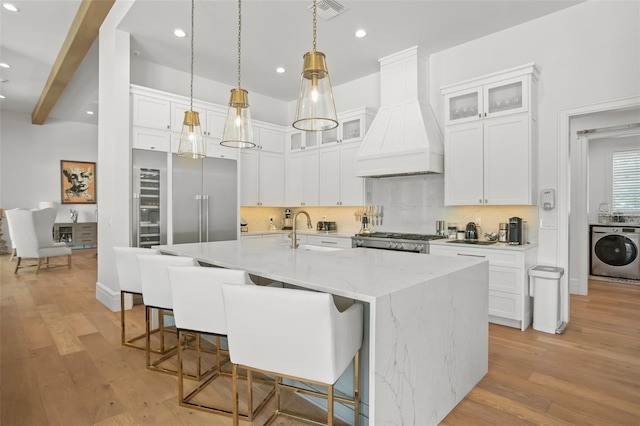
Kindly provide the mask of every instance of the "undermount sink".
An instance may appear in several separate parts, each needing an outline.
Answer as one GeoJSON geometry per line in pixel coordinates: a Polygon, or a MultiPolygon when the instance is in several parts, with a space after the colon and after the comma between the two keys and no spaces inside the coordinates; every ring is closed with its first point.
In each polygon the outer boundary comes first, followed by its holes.
{"type": "Polygon", "coordinates": [[[321,246],[304,244],[303,245],[299,245],[297,250],[312,251],[335,251],[342,250],[342,248],[332,247],[321,246]]]}
{"type": "Polygon", "coordinates": [[[452,243],[466,244],[479,245],[489,245],[494,244],[498,241],[491,241],[481,240],[483,241],[475,240],[453,240],[447,242],[452,243]]]}

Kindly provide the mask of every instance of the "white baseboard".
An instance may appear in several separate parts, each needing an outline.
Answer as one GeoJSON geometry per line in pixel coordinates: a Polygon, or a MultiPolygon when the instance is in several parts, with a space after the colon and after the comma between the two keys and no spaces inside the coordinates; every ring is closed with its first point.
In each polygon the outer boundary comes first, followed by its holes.
{"type": "Polygon", "coordinates": [[[104,305],[109,309],[114,312],[120,312],[120,292],[115,292],[110,288],[99,282],[96,282],[96,299],[104,305]]]}

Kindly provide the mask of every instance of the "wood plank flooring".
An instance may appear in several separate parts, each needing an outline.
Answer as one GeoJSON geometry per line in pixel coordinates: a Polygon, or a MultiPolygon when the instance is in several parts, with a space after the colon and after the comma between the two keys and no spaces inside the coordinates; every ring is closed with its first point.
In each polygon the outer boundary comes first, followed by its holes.
{"type": "MultiPolygon", "coordinates": [[[[120,346],[119,313],[113,313],[95,300],[96,262],[93,249],[73,251],[73,269],[60,268],[42,271],[36,276],[24,269],[15,276],[8,255],[0,256],[0,422],[2,426],[48,425],[89,425],[112,426],[135,425],[231,425],[231,419],[181,407],[177,403],[177,382],[175,377],[144,370],[144,352],[120,346]]],[[[571,320],[565,333],[559,336],[538,332],[530,328],[526,332],[490,324],[489,373],[443,421],[442,425],[640,425],[640,286],[591,280],[588,296],[571,296],[571,320]]],[[[294,396],[287,403],[303,411],[314,412],[315,408],[294,396]]],[[[143,330],[142,309],[132,313],[139,319],[131,323],[133,332],[143,330]]],[[[263,413],[253,424],[262,424],[267,414],[263,413]]],[[[277,424],[295,424],[287,419],[277,424]]]]}

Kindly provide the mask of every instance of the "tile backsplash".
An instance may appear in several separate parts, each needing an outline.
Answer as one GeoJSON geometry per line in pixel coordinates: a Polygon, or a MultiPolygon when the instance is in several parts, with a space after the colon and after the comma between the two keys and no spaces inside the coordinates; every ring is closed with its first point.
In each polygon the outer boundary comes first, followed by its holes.
{"type": "MultiPolygon", "coordinates": [[[[456,223],[458,228],[464,229],[468,222],[475,222],[477,217],[481,219],[481,229],[483,233],[492,232],[497,233],[501,222],[508,222],[510,217],[518,216],[528,222],[528,240],[536,243],[538,234],[537,219],[538,211],[536,206],[476,206],[444,207],[444,176],[440,174],[423,175],[376,179],[368,179],[367,188],[367,199],[371,201],[370,205],[383,206],[384,215],[381,224],[374,226],[374,231],[403,232],[411,233],[432,234],[436,233],[436,220],[444,220],[448,223],[456,223]]],[[[360,222],[353,216],[359,207],[304,207],[311,217],[314,227],[319,220],[337,221],[338,233],[356,234],[360,229],[360,222]]],[[[241,207],[241,216],[247,221],[250,232],[269,230],[269,215],[273,216],[276,228],[281,230],[285,207],[280,208],[266,207],[241,207]]],[[[301,208],[290,208],[293,213],[301,208]]]]}

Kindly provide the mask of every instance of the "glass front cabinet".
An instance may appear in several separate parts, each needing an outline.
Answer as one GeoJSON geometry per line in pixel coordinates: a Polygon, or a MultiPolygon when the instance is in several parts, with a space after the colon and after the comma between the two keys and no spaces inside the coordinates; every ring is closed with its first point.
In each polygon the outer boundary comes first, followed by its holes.
{"type": "Polygon", "coordinates": [[[460,123],[524,112],[528,110],[529,101],[528,97],[529,89],[527,76],[522,76],[474,87],[465,88],[459,91],[452,92],[445,95],[445,118],[447,125],[460,123]]]}

